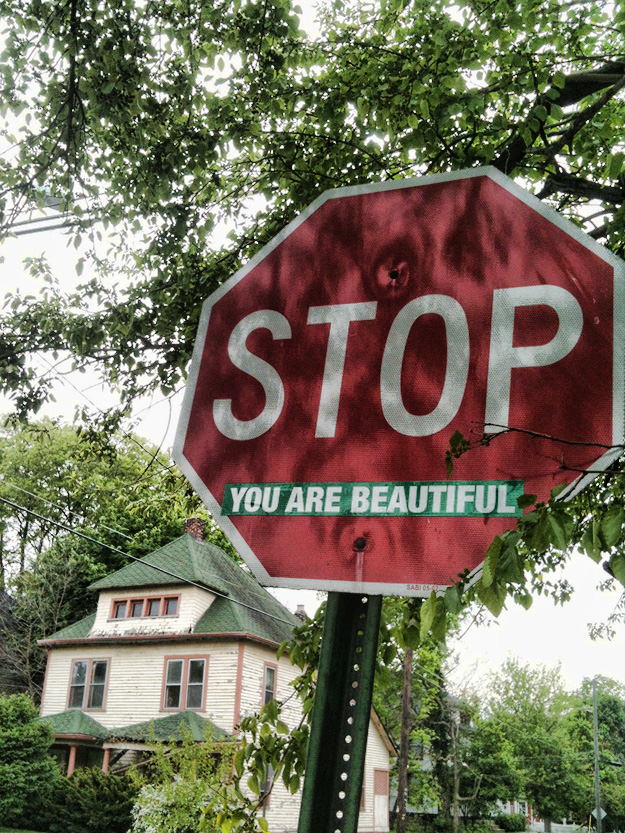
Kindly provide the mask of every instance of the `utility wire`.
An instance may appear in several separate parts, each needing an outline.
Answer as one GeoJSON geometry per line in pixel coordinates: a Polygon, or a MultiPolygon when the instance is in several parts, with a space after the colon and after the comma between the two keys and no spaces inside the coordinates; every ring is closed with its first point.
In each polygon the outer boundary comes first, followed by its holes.
{"type": "Polygon", "coordinates": [[[207,586],[182,577],[173,572],[145,561],[111,545],[107,544],[70,527],[58,521],[53,520],[0,496],[0,502],[17,510],[22,511],[59,528],[67,532],[97,545],[108,549],[133,561],[146,564],[153,569],[178,580],[185,585],[193,586],[205,591],[208,589],[214,595],[228,600],[233,603],[257,613],[288,625],[292,627],[294,623],[263,610],[231,598],[225,594],[207,586]]]}
{"type": "MultiPolygon", "coordinates": [[[[174,469],[158,459],[158,454],[161,450],[162,442],[158,447],[156,453],[152,452],[148,449],[129,431],[120,426],[120,431],[151,458],[150,464],[155,462],[164,470],[173,473],[174,469]]],[[[72,388],[100,413],[105,414],[106,412],[95,403],[67,377],[63,377],[57,372],[52,364],[40,353],[38,353],[39,359],[48,365],[49,371],[55,375],[62,383],[66,383],[72,388]]]]}
{"type": "MultiPolygon", "coordinates": [[[[89,521],[86,517],[64,507],[42,496],[38,495],[2,478],[1,477],[2,482],[14,489],[36,499],[78,518],[86,523],[89,521]]],[[[105,529],[121,536],[132,541],[132,537],[121,531],[103,524],[99,524],[105,529]]]]}

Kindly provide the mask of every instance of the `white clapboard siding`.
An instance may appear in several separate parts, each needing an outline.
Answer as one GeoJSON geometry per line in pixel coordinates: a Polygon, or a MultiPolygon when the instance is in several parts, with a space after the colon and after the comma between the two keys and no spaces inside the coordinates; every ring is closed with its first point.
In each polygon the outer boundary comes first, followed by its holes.
{"type": "Polygon", "coordinates": [[[210,606],[215,597],[212,593],[195,587],[184,586],[163,588],[148,587],[132,591],[109,590],[100,592],[95,620],[89,636],[138,635],[147,635],[151,633],[188,633],[210,606]],[[172,616],[144,617],[120,619],[111,619],[113,600],[136,599],[151,597],[159,597],[180,595],[179,612],[172,616]]]}
{"type": "Polygon", "coordinates": [[[99,645],[56,648],[50,654],[46,679],[45,694],[41,709],[42,717],[66,710],[72,662],[77,659],[109,659],[109,666],[105,709],[87,711],[91,716],[107,728],[115,728],[160,718],[170,713],[162,710],[163,682],[166,657],[187,656],[208,656],[208,668],[206,709],[200,713],[228,732],[232,732],[234,717],[233,711],[236,689],[237,645],[229,642],[191,641],[162,644],[99,645]]]}
{"type": "Polygon", "coordinates": [[[364,803],[361,807],[358,825],[358,831],[366,832],[385,833],[389,830],[387,814],[383,825],[379,821],[379,817],[375,817],[378,823],[374,827],[374,770],[388,771],[390,765],[389,752],[375,724],[370,721],[366,750],[366,759],[363,783],[364,803]]]}

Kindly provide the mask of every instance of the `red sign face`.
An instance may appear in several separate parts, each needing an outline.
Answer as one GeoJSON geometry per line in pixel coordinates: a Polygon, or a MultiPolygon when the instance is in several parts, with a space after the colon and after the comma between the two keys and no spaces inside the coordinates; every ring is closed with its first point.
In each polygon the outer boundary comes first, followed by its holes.
{"type": "Polygon", "coordinates": [[[623,264],[571,224],[493,169],[326,192],[205,302],[173,456],[260,581],[268,585],[421,596],[454,581],[459,571],[478,568],[493,537],[514,526],[520,494],[531,493],[546,501],[552,488],[566,482],[571,493],[614,459],[623,440],[625,289],[623,264]],[[456,430],[470,440],[489,434],[490,443],[463,454],[447,479],[445,453],[456,430]]]}

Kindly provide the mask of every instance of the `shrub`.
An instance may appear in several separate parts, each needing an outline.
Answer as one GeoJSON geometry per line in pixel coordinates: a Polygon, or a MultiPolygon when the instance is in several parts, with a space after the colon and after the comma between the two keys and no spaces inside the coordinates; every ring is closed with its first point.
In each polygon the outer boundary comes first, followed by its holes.
{"type": "Polygon", "coordinates": [[[62,778],[56,788],[53,802],[49,814],[49,833],[126,833],[131,826],[133,806],[139,791],[138,785],[128,776],[105,773],[96,768],[76,770],[69,778],[62,778]]]}
{"type": "Polygon", "coordinates": [[[54,737],[50,725],[36,721],[39,712],[25,694],[0,698],[0,818],[4,824],[27,828],[40,827],[39,822],[43,815],[55,787],[61,778],[56,762],[49,752],[54,737]]]}
{"type": "Polygon", "coordinates": [[[503,829],[507,833],[523,833],[527,828],[527,822],[524,814],[520,813],[515,814],[498,814],[494,819],[497,825],[503,829]]]}
{"type": "Polygon", "coordinates": [[[222,808],[220,798],[226,803],[232,774],[233,746],[223,744],[218,751],[211,737],[207,734],[203,744],[195,743],[190,736],[185,735],[182,744],[176,745],[173,741],[167,746],[161,743],[154,744],[154,757],[148,772],[148,783],[144,776],[135,775],[135,781],[141,788],[132,812],[132,833],[197,833],[199,829],[216,830],[215,819],[222,808]]]}

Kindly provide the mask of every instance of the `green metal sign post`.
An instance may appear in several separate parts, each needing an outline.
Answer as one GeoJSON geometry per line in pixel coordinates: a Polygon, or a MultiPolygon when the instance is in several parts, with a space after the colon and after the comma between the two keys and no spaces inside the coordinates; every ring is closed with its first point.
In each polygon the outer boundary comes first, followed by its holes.
{"type": "Polygon", "coordinates": [[[360,806],[367,738],[371,706],[382,601],[382,597],[330,592],[328,597],[322,643],[298,833],[356,833],[360,806]]]}

